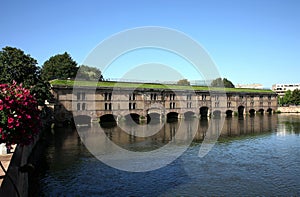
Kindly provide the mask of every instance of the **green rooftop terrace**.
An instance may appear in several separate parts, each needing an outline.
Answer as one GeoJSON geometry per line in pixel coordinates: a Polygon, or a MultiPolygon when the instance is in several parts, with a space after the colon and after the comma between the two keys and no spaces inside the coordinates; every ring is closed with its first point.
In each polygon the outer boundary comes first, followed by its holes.
{"type": "MultiPolygon", "coordinates": [[[[224,89],[215,87],[199,86],[184,86],[180,85],[151,83],[139,83],[123,82],[103,81],[95,83],[94,81],[85,81],[63,80],[53,80],[49,83],[54,86],[83,86],[90,87],[94,86],[101,87],[114,87],[133,88],[140,87],[138,88],[157,89],[163,89],[186,90],[191,90],[191,88],[196,91],[224,91],[222,90],[224,89]]],[[[226,93],[227,92],[234,92],[255,93],[275,93],[271,90],[265,89],[257,89],[235,88],[225,88],[226,93]]]]}

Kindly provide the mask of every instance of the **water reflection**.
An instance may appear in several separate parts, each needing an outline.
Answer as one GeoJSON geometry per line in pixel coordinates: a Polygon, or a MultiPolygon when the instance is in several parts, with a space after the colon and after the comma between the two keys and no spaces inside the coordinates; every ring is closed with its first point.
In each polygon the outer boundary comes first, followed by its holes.
{"type": "Polygon", "coordinates": [[[136,137],[137,132],[145,132],[134,125],[106,126],[103,138],[99,139],[99,124],[94,125],[90,128],[82,128],[80,136],[99,148],[112,152],[110,148],[104,145],[111,141],[125,149],[137,151],[143,153],[160,148],[172,140],[179,140],[175,137],[179,127],[187,132],[179,138],[184,139],[194,138],[192,145],[182,156],[167,166],[150,172],[140,173],[133,173],[121,171],[105,165],[90,154],[82,143],[76,132],[67,129],[54,131],[52,144],[46,152],[47,166],[46,173],[42,174],[40,182],[42,196],[56,196],[60,195],[69,196],[97,195],[110,196],[208,196],[259,195],[272,196],[276,195],[291,196],[298,196],[300,189],[299,167],[300,159],[299,128],[300,115],[281,115],[263,116],[257,115],[253,117],[245,116],[241,118],[235,117],[226,119],[222,128],[217,124],[219,119],[203,119],[181,120],[171,123],[163,123],[159,122],[146,126],[159,132],[147,137],[136,137]],[[208,135],[214,135],[220,133],[221,142],[216,144],[210,153],[201,159],[197,155],[201,141],[208,135]],[[207,132],[211,124],[215,124],[212,133],[207,132]],[[192,132],[196,129],[196,133],[192,132]]]}
{"type": "MultiPolygon", "coordinates": [[[[188,139],[192,138],[195,142],[203,140],[206,136],[223,137],[228,137],[269,132],[275,129],[277,125],[277,115],[268,115],[264,116],[250,116],[226,118],[223,125],[219,118],[205,119],[206,118],[199,119],[195,118],[191,119],[183,119],[176,122],[170,122],[170,123],[158,121],[148,124],[142,126],[134,123],[129,125],[128,122],[120,122],[118,125],[114,123],[107,123],[105,126],[101,125],[101,126],[109,140],[113,141],[117,145],[130,150],[136,149],[138,146],[129,146],[132,144],[138,144],[144,148],[144,150],[140,149],[140,151],[147,151],[159,148],[172,140],[177,132],[179,128],[185,131],[182,136],[179,136],[178,139],[188,139]],[[148,137],[138,137],[141,136],[145,136],[150,130],[152,135],[148,137]]],[[[89,128],[79,128],[78,132],[82,135],[84,141],[89,139],[99,142],[98,138],[102,137],[99,131],[99,124],[95,123],[89,128]]],[[[288,128],[291,129],[300,129],[298,128],[288,128]]]]}

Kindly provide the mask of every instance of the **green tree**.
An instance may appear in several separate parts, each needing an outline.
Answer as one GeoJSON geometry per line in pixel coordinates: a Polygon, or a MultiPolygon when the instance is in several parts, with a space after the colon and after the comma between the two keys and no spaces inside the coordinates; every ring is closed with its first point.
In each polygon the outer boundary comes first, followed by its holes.
{"type": "Polygon", "coordinates": [[[0,82],[3,83],[10,83],[14,80],[18,83],[22,83],[26,86],[28,87],[33,85],[37,83],[40,70],[37,66],[37,61],[29,55],[24,53],[22,50],[15,48],[7,46],[0,51],[0,82]]]}
{"type": "Polygon", "coordinates": [[[235,87],[233,83],[229,80],[225,78],[224,79],[220,78],[216,78],[218,79],[213,80],[211,84],[212,87],[222,87],[229,88],[233,88],[235,87]]]}
{"type": "Polygon", "coordinates": [[[65,53],[56,55],[51,57],[43,64],[41,72],[41,75],[43,79],[48,81],[54,79],[60,79],[75,78],[78,69],[77,64],[66,51],[65,53]]]}
{"type": "Polygon", "coordinates": [[[85,65],[81,65],[79,68],[78,73],[77,71],[77,75],[76,77],[80,79],[89,80],[94,80],[103,81],[103,77],[101,72],[98,68],[94,67],[87,66],[85,65]]]}
{"type": "Polygon", "coordinates": [[[290,97],[292,97],[291,100],[292,104],[299,105],[300,105],[300,90],[298,89],[297,89],[292,92],[292,96],[290,97]]]}
{"type": "Polygon", "coordinates": [[[177,84],[178,85],[190,85],[190,82],[186,79],[182,79],[178,81],[177,84]]]}
{"type": "Polygon", "coordinates": [[[14,80],[18,83],[22,83],[24,87],[29,88],[32,93],[34,94],[40,105],[44,104],[44,101],[51,98],[52,96],[50,92],[50,87],[49,83],[45,82],[41,79],[39,67],[37,65],[37,61],[29,55],[24,53],[22,50],[15,48],[7,46],[0,51],[0,83],[12,83],[14,80]]]}
{"type": "Polygon", "coordinates": [[[283,97],[283,104],[292,104],[292,92],[293,91],[290,90],[286,91],[284,96],[283,97]]]}

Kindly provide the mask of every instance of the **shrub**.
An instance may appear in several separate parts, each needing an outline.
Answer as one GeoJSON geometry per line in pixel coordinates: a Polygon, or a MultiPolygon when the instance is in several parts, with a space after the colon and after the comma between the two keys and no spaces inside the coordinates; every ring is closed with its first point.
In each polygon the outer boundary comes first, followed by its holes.
{"type": "Polygon", "coordinates": [[[10,148],[10,145],[14,144],[27,145],[33,142],[34,136],[38,134],[41,126],[40,113],[37,107],[37,101],[28,89],[22,87],[22,83],[18,86],[14,80],[13,84],[0,84],[0,142],[5,142],[7,147],[10,148]]]}

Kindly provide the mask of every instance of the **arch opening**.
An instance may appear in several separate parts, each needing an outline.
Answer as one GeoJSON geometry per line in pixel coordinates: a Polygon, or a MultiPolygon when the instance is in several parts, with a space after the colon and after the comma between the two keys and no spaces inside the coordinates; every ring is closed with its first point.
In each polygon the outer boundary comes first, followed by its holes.
{"type": "Polygon", "coordinates": [[[226,117],[232,117],[233,111],[231,110],[227,110],[226,113],[226,117]]]}
{"type": "Polygon", "coordinates": [[[273,111],[271,108],[268,108],[267,111],[267,113],[271,115],[273,111]]]}
{"type": "Polygon", "coordinates": [[[140,120],[140,115],[135,113],[129,113],[131,114],[127,114],[125,117],[126,122],[130,122],[128,123],[132,122],[131,123],[135,122],[135,123],[139,124],[140,120]]]}
{"type": "Polygon", "coordinates": [[[74,119],[74,120],[76,124],[76,126],[90,126],[91,122],[91,117],[86,115],[77,115],[79,116],[75,116],[74,119]]]}
{"type": "Polygon", "coordinates": [[[167,115],[167,122],[174,122],[178,121],[178,113],[176,112],[169,112],[167,115]]]}
{"type": "Polygon", "coordinates": [[[209,108],[205,106],[203,107],[201,107],[200,110],[200,114],[201,118],[207,118],[208,114],[208,110],[209,108]]]}
{"type": "Polygon", "coordinates": [[[191,111],[186,112],[184,114],[184,118],[186,119],[190,119],[194,118],[195,113],[191,111]]]}
{"type": "Polygon", "coordinates": [[[243,116],[245,107],[243,106],[239,106],[238,109],[238,116],[243,116]]]}
{"type": "Polygon", "coordinates": [[[254,109],[250,109],[249,112],[250,116],[254,116],[255,114],[255,110],[254,109]]]}
{"type": "Polygon", "coordinates": [[[258,110],[259,114],[263,115],[264,113],[264,109],[260,109],[258,110]]]}
{"type": "Polygon", "coordinates": [[[151,123],[155,123],[160,122],[161,116],[159,113],[151,113],[147,114],[147,124],[151,123]]]}
{"type": "Polygon", "coordinates": [[[216,117],[220,117],[221,115],[221,111],[220,110],[217,110],[213,111],[213,116],[216,117]]]}
{"type": "Polygon", "coordinates": [[[100,117],[100,126],[104,128],[108,128],[115,127],[117,124],[117,117],[112,114],[106,114],[101,116],[100,117]]]}

